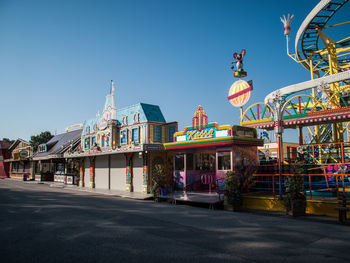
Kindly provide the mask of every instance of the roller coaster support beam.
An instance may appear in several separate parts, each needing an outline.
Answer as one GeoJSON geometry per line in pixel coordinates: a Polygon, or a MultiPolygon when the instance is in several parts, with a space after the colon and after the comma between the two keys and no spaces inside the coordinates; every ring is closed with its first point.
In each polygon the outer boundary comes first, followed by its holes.
{"type": "MultiPolygon", "coordinates": [[[[338,72],[337,53],[336,42],[334,41],[324,33],[318,28],[317,29],[317,33],[320,37],[326,48],[328,54],[329,68],[329,75],[337,74],[339,71],[338,72]]],[[[343,127],[342,123],[337,123],[333,124],[333,141],[336,142],[342,142],[343,140],[343,127]]],[[[333,93],[337,93],[340,91],[338,82],[335,82],[330,84],[330,88],[332,92],[333,93]]]]}

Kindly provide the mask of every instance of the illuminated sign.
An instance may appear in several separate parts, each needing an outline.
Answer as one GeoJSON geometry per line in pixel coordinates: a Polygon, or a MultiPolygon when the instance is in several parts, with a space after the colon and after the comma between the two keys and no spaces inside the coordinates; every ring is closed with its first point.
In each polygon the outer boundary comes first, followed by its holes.
{"type": "Polygon", "coordinates": [[[215,136],[215,129],[213,128],[209,129],[204,129],[200,131],[198,130],[191,130],[186,132],[186,140],[189,141],[194,140],[205,139],[214,138],[215,136]]]}

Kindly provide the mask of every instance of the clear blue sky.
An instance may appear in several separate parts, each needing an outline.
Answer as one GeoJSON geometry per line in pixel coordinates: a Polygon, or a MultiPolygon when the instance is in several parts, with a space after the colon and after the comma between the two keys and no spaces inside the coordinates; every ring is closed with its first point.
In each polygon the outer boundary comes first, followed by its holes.
{"type": "MultiPolygon", "coordinates": [[[[191,124],[191,119],[198,104],[202,105],[210,120],[223,124],[239,124],[239,109],[233,108],[226,98],[230,86],[235,80],[230,69],[233,53],[245,48],[247,52],[244,63],[248,78],[254,80],[254,90],[249,104],[263,100],[268,93],[284,86],[310,79],[310,73],[290,59],[286,54],[283,27],[279,17],[283,14],[292,13],[296,15],[292,25],[291,43],[293,47],[296,32],[302,22],[318,1],[213,1],[168,0],[158,1],[35,1],[0,0],[0,70],[1,112],[0,137],[29,139],[31,135],[47,130],[60,133],[68,126],[95,116],[98,109],[102,109],[111,78],[116,82],[116,102],[118,108],[141,102],[159,105],[167,121],[178,121],[180,129],[191,124]]],[[[350,13],[349,4],[344,8],[343,13],[350,13]]]]}

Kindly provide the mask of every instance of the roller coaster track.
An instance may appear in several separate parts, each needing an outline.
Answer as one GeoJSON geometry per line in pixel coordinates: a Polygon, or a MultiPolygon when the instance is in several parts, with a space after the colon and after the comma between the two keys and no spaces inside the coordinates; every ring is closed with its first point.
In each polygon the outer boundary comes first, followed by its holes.
{"type": "MultiPolygon", "coordinates": [[[[309,14],[303,22],[296,34],[295,45],[296,54],[302,65],[308,70],[312,70],[306,60],[312,61],[313,70],[325,71],[329,64],[329,58],[318,51],[322,49],[320,43],[320,37],[317,31],[326,28],[326,25],[336,12],[348,2],[348,0],[324,0],[319,2],[313,10],[309,14]]],[[[350,63],[350,55],[337,57],[337,62],[339,66],[350,63]]],[[[350,46],[350,39],[346,39],[345,41],[336,43],[336,48],[342,48],[346,46],[350,46]]]]}
{"type": "MultiPolygon", "coordinates": [[[[340,24],[328,26],[327,24],[340,8],[344,6],[349,0],[321,0],[307,16],[301,25],[297,33],[295,41],[295,55],[290,55],[295,61],[301,63],[305,68],[311,72],[312,78],[311,80],[291,85],[272,92],[265,97],[264,103],[257,103],[252,105],[245,110],[241,117],[241,125],[268,130],[274,129],[275,124],[272,101],[277,98],[281,98],[281,105],[285,105],[282,115],[282,124],[284,128],[294,128],[308,127],[308,131],[312,130],[311,126],[319,125],[315,134],[309,134],[310,139],[310,143],[315,142],[316,138],[318,143],[323,142],[332,141],[332,125],[350,122],[350,105],[344,96],[348,96],[350,88],[349,84],[350,74],[350,36],[337,42],[329,38],[322,30],[338,27],[350,22],[345,22],[340,24]],[[315,89],[323,85],[328,85],[330,88],[328,92],[320,93],[316,94],[315,89]],[[313,96],[303,95],[303,91],[313,89],[313,96]],[[327,95],[327,100],[322,99],[320,94],[327,95]],[[315,73],[319,78],[313,79],[315,73]]],[[[335,134],[340,134],[343,128],[336,127],[335,134]]],[[[338,140],[343,135],[340,135],[335,139],[338,140]]],[[[335,32],[347,32],[339,30],[335,32]]]]}

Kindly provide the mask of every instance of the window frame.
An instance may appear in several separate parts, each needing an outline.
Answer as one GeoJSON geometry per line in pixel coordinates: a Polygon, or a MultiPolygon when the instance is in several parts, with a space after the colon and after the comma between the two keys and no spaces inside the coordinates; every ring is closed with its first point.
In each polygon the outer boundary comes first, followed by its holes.
{"type": "Polygon", "coordinates": [[[217,170],[220,171],[228,171],[232,170],[231,153],[231,151],[229,150],[225,151],[218,151],[217,154],[218,158],[217,156],[217,170]],[[222,165],[226,162],[224,160],[222,161],[221,166],[220,168],[220,158],[225,158],[223,157],[228,156],[228,159],[229,169],[221,169],[222,167],[225,168],[225,165],[222,165]],[[226,155],[219,156],[221,155],[219,154],[224,154],[225,153],[226,155]]]}
{"type": "Polygon", "coordinates": [[[167,141],[172,142],[174,141],[174,135],[176,131],[176,127],[174,126],[169,126],[168,132],[169,140],[167,141]]]}
{"type": "Polygon", "coordinates": [[[120,143],[121,145],[125,145],[128,144],[128,129],[124,129],[120,131],[120,143]],[[122,136],[124,132],[126,136],[125,135],[125,139],[123,135],[123,138],[122,136]],[[125,142],[122,141],[125,140],[125,142]]]}
{"type": "Polygon", "coordinates": [[[158,125],[156,126],[154,126],[154,135],[153,133],[154,142],[160,142],[161,144],[162,140],[162,126],[158,125]]]}
{"type": "Polygon", "coordinates": [[[131,141],[135,143],[139,143],[140,141],[140,128],[138,127],[134,127],[136,128],[132,128],[131,131],[131,141]],[[134,131],[136,131],[137,136],[137,140],[135,140],[134,135],[134,131]]]}

